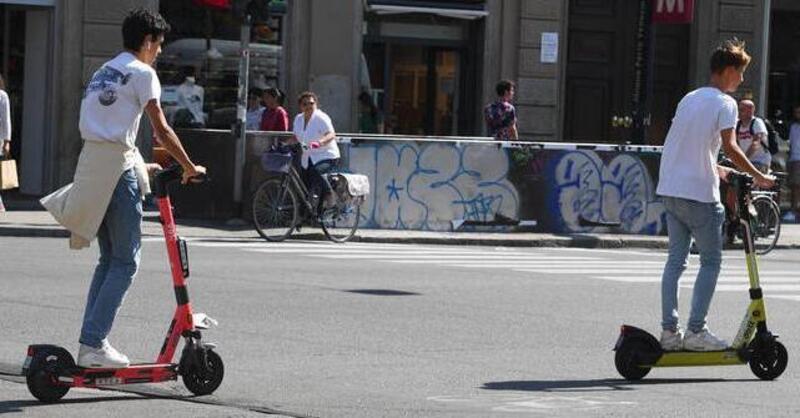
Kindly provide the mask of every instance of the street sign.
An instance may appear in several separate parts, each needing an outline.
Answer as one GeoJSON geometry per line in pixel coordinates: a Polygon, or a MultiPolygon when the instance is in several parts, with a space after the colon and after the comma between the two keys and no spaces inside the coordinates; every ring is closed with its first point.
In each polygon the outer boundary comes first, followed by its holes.
{"type": "Polygon", "coordinates": [[[693,12],[694,0],[652,0],[653,4],[653,8],[652,23],[678,24],[684,24],[693,22],[693,12]]]}

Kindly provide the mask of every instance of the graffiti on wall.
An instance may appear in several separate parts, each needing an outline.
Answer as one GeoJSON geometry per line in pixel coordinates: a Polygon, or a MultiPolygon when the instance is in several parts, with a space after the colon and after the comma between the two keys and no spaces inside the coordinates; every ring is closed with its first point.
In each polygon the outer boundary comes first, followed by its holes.
{"type": "Polygon", "coordinates": [[[367,142],[345,148],[350,171],[369,175],[371,192],[362,209],[362,226],[377,228],[427,230],[451,230],[451,221],[458,219],[483,222],[493,221],[497,214],[513,219],[518,219],[519,201],[517,190],[507,178],[509,163],[507,151],[498,147],[474,144],[406,142],[367,142]]]}
{"type": "Polygon", "coordinates": [[[619,224],[622,230],[630,233],[659,234],[665,231],[664,209],[662,203],[656,197],[654,183],[643,161],[636,154],[607,154],[611,159],[607,163],[593,150],[577,150],[563,153],[560,158],[555,158],[552,165],[551,180],[552,184],[546,206],[563,232],[586,232],[598,229],[600,227],[580,226],[580,219],[598,222],[619,224]]]}

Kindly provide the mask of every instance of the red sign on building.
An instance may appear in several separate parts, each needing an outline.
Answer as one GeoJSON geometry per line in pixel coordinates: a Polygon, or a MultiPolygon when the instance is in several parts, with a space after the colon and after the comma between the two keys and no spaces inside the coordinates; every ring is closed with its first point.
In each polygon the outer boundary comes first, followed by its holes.
{"type": "Polygon", "coordinates": [[[694,4],[694,0],[651,0],[653,3],[653,16],[652,20],[654,23],[681,24],[691,23],[693,19],[694,4]]]}
{"type": "Polygon", "coordinates": [[[194,0],[194,3],[199,6],[212,8],[219,9],[231,9],[231,0],[194,0]]]}

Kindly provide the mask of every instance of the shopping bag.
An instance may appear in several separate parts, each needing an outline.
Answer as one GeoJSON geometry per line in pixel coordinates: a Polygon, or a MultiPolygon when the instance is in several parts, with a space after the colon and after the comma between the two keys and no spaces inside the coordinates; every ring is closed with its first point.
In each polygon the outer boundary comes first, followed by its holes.
{"type": "Polygon", "coordinates": [[[16,188],[19,186],[17,172],[16,161],[12,159],[6,160],[0,160],[0,190],[6,190],[16,188]]]}

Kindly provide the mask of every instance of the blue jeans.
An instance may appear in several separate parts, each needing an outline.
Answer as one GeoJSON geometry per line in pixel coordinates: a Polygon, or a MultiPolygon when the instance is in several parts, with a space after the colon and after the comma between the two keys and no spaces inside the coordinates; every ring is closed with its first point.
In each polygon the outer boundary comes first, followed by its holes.
{"type": "Polygon", "coordinates": [[[142,207],[139,187],[134,170],[130,169],[122,174],[116,186],[104,217],[97,234],[97,238],[100,254],[88,295],[80,338],[81,344],[99,348],[111,329],[116,315],[137,272],[140,260],[142,207]]]}
{"type": "Polygon", "coordinates": [[[308,186],[311,194],[316,194],[322,198],[332,191],[331,185],[323,175],[326,174],[336,169],[338,166],[339,159],[326,159],[313,164],[309,161],[308,167],[305,171],[306,183],[308,186]]]}
{"type": "Polygon", "coordinates": [[[707,203],[672,197],[662,197],[666,212],[669,241],[669,253],[662,277],[662,329],[675,331],[678,326],[678,282],[687,265],[689,251],[692,237],[700,254],[700,265],[693,291],[690,316],[687,327],[691,332],[699,332],[705,327],[707,313],[716,285],[721,266],[722,248],[722,226],[724,218],[724,208],[721,203],[707,203]]]}

